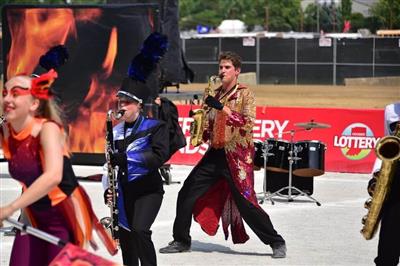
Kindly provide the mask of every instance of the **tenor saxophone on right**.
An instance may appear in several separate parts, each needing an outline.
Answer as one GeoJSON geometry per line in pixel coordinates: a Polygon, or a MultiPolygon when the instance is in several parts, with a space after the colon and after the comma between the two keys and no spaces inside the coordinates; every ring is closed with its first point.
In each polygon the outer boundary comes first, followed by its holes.
{"type": "Polygon", "coordinates": [[[382,160],[382,165],[378,175],[372,198],[370,198],[365,202],[364,207],[368,209],[367,215],[363,217],[362,221],[363,225],[361,232],[365,239],[369,240],[373,238],[377,230],[381,216],[382,207],[389,193],[396,168],[400,158],[400,123],[398,123],[395,132],[394,136],[387,136],[380,139],[376,146],[375,151],[378,158],[382,160]]]}

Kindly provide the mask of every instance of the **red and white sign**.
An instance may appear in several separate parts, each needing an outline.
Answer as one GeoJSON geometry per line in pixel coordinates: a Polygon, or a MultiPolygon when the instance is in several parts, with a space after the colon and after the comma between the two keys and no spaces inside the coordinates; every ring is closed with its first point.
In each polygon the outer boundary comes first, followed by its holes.
{"type": "MultiPolygon", "coordinates": [[[[292,137],[294,142],[308,140],[315,140],[325,144],[325,171],[334,172],[363,173],[370,173],[376,157],[374,150],[376,143],[384,134],[383,110],[369,109],[315,108],[277,107],[257,107],[256,112],[256,117],[253,134],[254,138],[263,141],[267,138],[284,139],[290,141],[292,137]],[[315,128],[308,130],[294,125],[297,123],[305,123],[312,121],[318,123],[329,124],[331,128],[315,128]]],[[[187,139],[188,145],[180,150],[170,159],[169,163],[178,164],[193,165],[197,163],[207,150],[208,144],[203,144],[198,147],[194,147],[189,144],[190,136],[190,124],[192,120],[188,114],[190,109],[189,105],[178,105],[179,118],[179,122],[187,139]]]]}

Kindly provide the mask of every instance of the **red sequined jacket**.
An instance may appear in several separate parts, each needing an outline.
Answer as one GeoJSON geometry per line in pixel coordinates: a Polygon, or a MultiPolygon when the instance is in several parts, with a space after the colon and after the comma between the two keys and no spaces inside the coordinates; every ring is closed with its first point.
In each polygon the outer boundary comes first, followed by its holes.
{"type": "MultiPolygon", "coordinates": [[[[253,170],[254,146],[252,132],[255,118],[256,106],[253,92],[247,87],[241,84],[237,84],[237,86],[227,93],[218,88],[215,97],[231,110],[233,114],[229,117],[221,111],[213,109],[207,114],[206,125],[206,129],[203,134],[203,139],[209,142],[210,146],[216,148],[224,148],[226,153],[229,168],[235,185],[242,195],[256,207],[260,208],[257,202],[256,195],[254,189],[254,174],[253,170]]],[[[229,235],[228,228],[231,224],[232,241],[235,243],[245,243],[249,238],[245,231],[242,218],[233,200],[230,190],[226,181],[222,179],[197,200],[193,213],[195,220],[199,223],[204,231],[210,235],[215,235],[218,228],[219,219],[221,218],[222,224],[226,239],[229,235]]]]}

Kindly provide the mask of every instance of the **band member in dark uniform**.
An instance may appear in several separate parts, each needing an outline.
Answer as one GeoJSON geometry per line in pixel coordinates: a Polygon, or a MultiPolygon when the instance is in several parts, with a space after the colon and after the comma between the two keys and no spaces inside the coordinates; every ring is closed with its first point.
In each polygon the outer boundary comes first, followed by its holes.
{"type": "MultiPolygon", "coordinates": [[[[139,265],[139,260],[141,265],[157,265],[156,254],[151,237],[152,233],[150,229],[160,209],[164,192],[162,179],[158,170],[169,157],[169,150],[168,131],[165,123],[158,120],[146,118],[141,113],[141,104],[147,101],[149,90],[145,83],[126,78],[117,94],[119,110],[123,110],[122,122],[117,124],[113,129],[115,152],[111,158],[111,165],[119,167],[118,178],[118,212],[120,229],[119,235],[124,265],[139,265]]],[[[106,201],[111,199],[108,188],[105,192],[106,201]]],[[[103,184],[107,184],[107,180],[103,180],[103,184]]]]}
{"type": "MultiPolygon", "coordinates": [[[[378,254],[374,261],[376,265],[383,266],[398,265],[400,254],[400,247],[399,243],[400,235],[400,164],[397,163],[389,194],[383,206],[379,237],[378,250],[378,254]]],[[[400,121],[400,102],[399,102],[386,106],[385,111],[385,135],[394,135],[396,127],[400,121]]],[[[375,176],[377,176],[381,168],[381,160],[377,159],[374,166],[373,173],[373,177],[369,182],[369,188],[374,187],[377,180],[375,176]]]]}
{"type": "Polygon", "coordinates": [[[273,252],[272,258],[282,258],[286,256],[286,248],[285,241],[275,230],[269,217],[259,205],[257,201],[254,189],[254,174],[253,170],[254,146],[252,136],[252,132],[255,116],[255,106],[253,92],[247,87],[238,83],[238,76],[241,70],[241,58],[233,52],[223,52],[219,58],[219,75],[223,85],[216,90],[215,97],[209,95],[204,101],[211,109],[205,117],[206,125],[202,135],[203,140],[209,142],[210,147],[202,159],[195,167],[187,178],[178,195],[176,215],[173,227],[173,241],[167,246],[160,249],[160,253],[173,253],[189,251],[191,247],[190,225],[193,217],[207,234],[215,235],[218,228],[219,220],[222,219],[222,227],[227,239],[229,234],[228,229],[230,225],[233,243],[245,243],[249,238],[245,231],[243,220],[247,223],[264,244],[272,246],[273,252]]]}

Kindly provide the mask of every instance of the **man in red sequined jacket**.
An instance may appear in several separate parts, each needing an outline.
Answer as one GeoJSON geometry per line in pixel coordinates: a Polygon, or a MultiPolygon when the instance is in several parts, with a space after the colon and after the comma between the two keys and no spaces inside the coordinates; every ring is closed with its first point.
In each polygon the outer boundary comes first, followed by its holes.
{"type": "Polygon", "coordinates": [[[222,84],[215,92],[215,96],[208,96],[204,102],[211,108],[205,117],[206,123],[203,135],[203,140],[208,142],[210,147],[204,156],[188,176],[178,195],[176,216],[173,228],[173,241],[167,246],[160,249],[160,253],[173,253],[189,251],[191,247],[190,227],[193,216],[207,234],[215,236],[221,219],[226,240],[229,235],[228,227],[231,226],[232,243],[244,243],[249,239],[243,223],[243,219],[264,244],[271,246],[273,251],[272,258],[284,258],[286,254],[285,240],[276,232],[269,217],[257,202],[254,186],[254,174],[253,170],[254,146],[252,136],[252,132],[255,116],[255,102],[253,92],[247,87],[238,83],[238,76],[241,70],[241,58],[233,52],[223,52],[219,58],[219,74],[222,84]]]}

